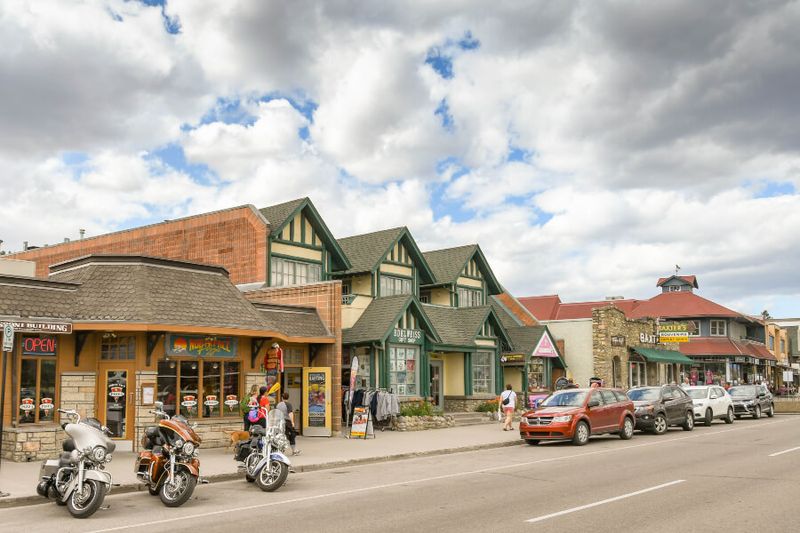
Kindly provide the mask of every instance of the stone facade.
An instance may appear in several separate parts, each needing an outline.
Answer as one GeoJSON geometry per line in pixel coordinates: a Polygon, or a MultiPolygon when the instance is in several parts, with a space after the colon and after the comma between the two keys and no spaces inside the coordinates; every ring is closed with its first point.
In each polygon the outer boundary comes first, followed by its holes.
{"type": "Polygon", "coordinates": [[[394,419],[392,424],[392,428],[398,431],[418,431],[432,429],[438,429],[456,426],[453,416],[444,415],[442,416],[421,416],[407,417],[401,416],[394,419]]]}
{"type": "Polygon", "coordinates": [[[26,424],[16,428],[4,428],[3,433],[2,458],[16,462],[26,462],[37,461],[52,458],[61,450],[61,444],[66,435],[60,427],[52,424],[41,425],[37,424],[26,424]]]}
{"type": "Polygon", "coordinates": [[[478,397],[474,396],[469,397],[463,396],[445,396],[444,401],[444,408],[445,412],[474,412],[479,405],[496,399],[496,396],[492,395],[478,397]]]}
{"type": "Polygon", "coordinates": [[[96,417],[95,408],[97,377],[96,372],[63,372],[61,375],[60,398],[60,405],[62,409],[73,409],[77,411],[82,418],[96,417]]]}

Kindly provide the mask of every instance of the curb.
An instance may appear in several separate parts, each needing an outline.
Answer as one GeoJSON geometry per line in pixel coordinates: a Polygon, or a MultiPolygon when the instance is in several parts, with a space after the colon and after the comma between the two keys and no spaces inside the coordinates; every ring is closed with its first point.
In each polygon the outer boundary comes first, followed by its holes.
{"type": "MultiPolygon", "coordinates": [[[[415,458],[429,457],[489,449],[523,445],[523,440],[501,442],[432,450],[417,452],[412,452],[322,463],[299,466],[294,467],[295,473],[303,473],[334,469],[349,466],[355,466],[397,461],[415,458]]],[[[28,496],[0,498],[0,509],[27,506],[50,502],[38,494],[28,496]]],[[[117,487],[112,487],[111,495],[123,494],[137,492],[144,492],[145,488],[143,484],[137,482],[123,484],[117,487]]],[[[200,477],[212,483],[236,480],[244,477],[239,471],[200,477]]]]}

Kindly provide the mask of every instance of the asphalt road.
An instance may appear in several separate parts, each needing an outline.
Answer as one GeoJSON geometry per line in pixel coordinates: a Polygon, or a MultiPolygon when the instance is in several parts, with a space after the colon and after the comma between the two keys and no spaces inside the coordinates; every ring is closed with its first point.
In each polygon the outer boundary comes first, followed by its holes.
{"type": "Polygon", "coordinates": [[[291,475],[286,486],[274,493],[264,493],[243,480],[199,486],[196,497],[179,509],[168,509],[145,492],[107,497],[108,507],[87,520],[73,520],[65,509],[52,503],[0,510],[0,530],[4,532],[103,531],[182,531],[205,532],[273,531],[290,532],[360,531],[426,532],[430,531],[487,532],[553,531],[678,532],[682,531],[759,532],[800,531],[800,417],[780,416],[771,419],[737,421],[731,426],[720,422],[688,432],[673,428],[663,437],[638,433],[628,442],[613,436],[593,438],[584,448],[558,443],[464,453],[291,475]]]}

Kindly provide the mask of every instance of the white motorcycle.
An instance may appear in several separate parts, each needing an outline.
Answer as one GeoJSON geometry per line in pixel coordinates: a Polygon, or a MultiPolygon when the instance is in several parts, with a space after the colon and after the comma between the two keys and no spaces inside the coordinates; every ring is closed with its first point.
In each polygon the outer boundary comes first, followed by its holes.
{"type": "Polygon", "coordinates": [[[58,459],[51,459],[43,462],[40,472],[40,481],[37,486],[37,492],[42,496],[53,499],[60,505],[66,505],[71,515],[77,518],[87,518],[99,509],[112,484],[111,474],[105,470],[105,465],[111,461],[115,445],[109,429],[93,418],[82,420],[76,410],[57,410],[68,417],[71,421],[62,423],[62,427],[69,437],[62,444],[63,451],[58,459]]]}
{"type": "Polygon", "coordinates": [[[278,410],[273,410],[268,413],[266,430],[260,425],[255,424],[250,428],[251,440],[240,444],[236,451],[236,458],[244,463],[245,476],[248,482],[255,482],[263,491],[270,492],[277,490],[285,483],[291,468],[291,463],[287,456],[283,453],[289,444],[284,432],[284,423],[283,413],[278,410]]]}

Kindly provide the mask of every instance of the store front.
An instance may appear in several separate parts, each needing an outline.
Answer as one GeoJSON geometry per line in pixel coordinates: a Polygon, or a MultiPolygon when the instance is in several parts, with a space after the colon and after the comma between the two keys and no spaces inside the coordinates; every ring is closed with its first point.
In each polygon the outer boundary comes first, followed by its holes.
{"type": "Polygon", "coordinates": [[[684,369],[689,367],[695,362],[676,350],[671,350],[649,347],[636,346],[631,349],[632,353],[629,357],[629,372],[628,387],[655,385],[676,384],[680,383],[684,369]]]}

